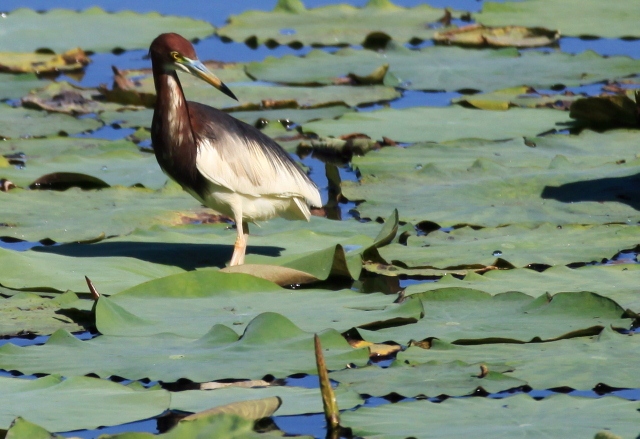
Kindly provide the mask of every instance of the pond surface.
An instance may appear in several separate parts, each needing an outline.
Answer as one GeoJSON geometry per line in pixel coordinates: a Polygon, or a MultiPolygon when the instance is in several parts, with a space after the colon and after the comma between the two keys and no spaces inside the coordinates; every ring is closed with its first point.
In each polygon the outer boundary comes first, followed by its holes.
{"type": "MultiPolygon", "coordinates": [[[[239,14],[249,9],[270,10],[275,6],[276,1],[248,0],[240,2],[187,2],[144,0],[134,2],[119,0],[102,0],[91,3],[109,11],[133,10],[137,12],[157,12],[168,15],[183,15],[208,21],[217,26],[222,26],[228,16],[239,14]]],[[[271,48],[263,46],[252,48],[242,43],[230,43],[221,41],[218,37],[210,37],[199,42],[196,46],[200,59],[233,62],[262,61],[268,56],[303,55],[312,49],[305,47],[297,49],[286,46],[271,48]]],[[[145,50],[133,50],[117,54],[103,53],[92,56],[92,62],[81,79],[63,75],[58,78],[89,87],[112,82],[112,64],[121,69],[149,68],[150,64],[145,50]]],[[[559,51],[573,54],[591,50],[603,55],[623,55],[640,59],[640,40],[565,38],[560,39],[559,51]]],[[[388,106],[397,109],[425,106],[449,106],[452,99],[463,96],[456,92],[403,91],[402,96],[386,105],[368,105],[357,109],[361,112],[369,112],[388,106]]],[[[325,435],[323,415],[307,415],[303,416],[274,416],[275,424],[288,434],[307,434],[319,438],[325,435]]],[[[85,0],[3,0],[1,9],[8,11],[23,7],[39,10],[49,10],[55,8],[83,9],[90,6],[85,0]]],[[[101,434],[134,431],[159,432],[157,419],[151,419],[129,424],[89,431],[78,431],[61,433],[65,436],[93,438],[101,434]]],[[[305,157],[301,162],[312,169],[311,177],[319,187],[324,188],[323,199],[326,200],[328,183],[321,162],[311,157],[305,157]]],[[[477,12],[482,6],[482,2],[474,0],[432,0],[429,5],[477,12]]],[[[89,136],[114,140],[124,138],[134,131],[107,126],[94,132],[89,136]]],[[[0,247],[23,251],[45,244],[25,241],[11,242],[0,240],[0,247]]],[[[621,252],[618,257],[604,263],[610,264],[637,263],[637,252],[621,252]]],[[[612,390],[603,394],[615,395],[631,400],[640,400],[640,391],[636,389],[612,390]]],[[[316,387],[317,377],[311,377],[287,380],[287,385],[309,387],[316,387]]],[[[594,94],[600,92],[600,84],[567,88],[571,92],[594,94]]],[[[20,346],[44,343],[48,337],[44,336],[33,339],[14,338],[9,341],[20,346]]],[[[543,398],[558,392],[538,389],[524,389],[514,393],[526,393],[537,398],[543,398]]],[[[358,181],[358,176],[347,166],[338,169],[342,181],[358,181]]],[[[341,206],[341,220],[355,221],[354,215],[350,211],[356,204],[350,203],[341,206]]],[[[602,394],[590,389],[573,390],[570,395],[600,398],[602,394]]],[[[366,400],[365,406],[375,406],[399,402],[381,398],[373,397],[366,400]]],[[[337,3],[329,0],[306,0],[305,4],[308,8],[337,3]]],[[[432,280],[403,279],[397,286],[404,288],[432,280]]],[[[505,398],[512,396],[514,391],[482,395],[491,398],[505,398]]],[[[396,4],[408,7],[423,3],[415,0],[396,0],[396,4]]],[[[367,4],[365,0],[346,2],[358,7],[367,4]]],[[[377,365],[387,368],[390,359],[377,365]]],[[[91,338],[88,334],[80,335],[80,339],[91,338]]],[[[438,398],[432,398],[434,404],[439,402],[438,398]]],[[[419,46],[424,47],[432,44],[428,42],[419,46]]],[[[336,51],[330,47],[323,50],[336,51]]],[[[405,397],[404,401],[415,399],[405,397]]]]}

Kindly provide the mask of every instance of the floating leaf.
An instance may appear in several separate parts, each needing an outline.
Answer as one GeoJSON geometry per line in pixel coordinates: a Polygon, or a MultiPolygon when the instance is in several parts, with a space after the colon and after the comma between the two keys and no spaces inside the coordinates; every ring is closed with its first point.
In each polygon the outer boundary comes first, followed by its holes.
{"type": "MultiPolygon", "coordinates": [[[[160,415],[170,406],[170,393],[162,389],[146,390],[138,390],[109,381],[80,376],[63,378],[55,374],[34,380],[0,377],[0,427],[6,429],[17,416],[27,418],[51,431],[65,431],[96,428],[100,426],[114,425],[141,420],[160,415]]],[[[15,348],[12,344],[4,347],[15,348]]]]}
{"type": "MultiPolygon", "coordinates": [[[[227,379],[252,379],[261,378],[269,373],[283,377],[296,373],[315,373],[315,360],[313,354],[313,335],[303,331],[283,316],[273,313],[263,313],[251,321],[240,338],[232,329],[222,325],[214,325],[206,335],[198,339],[182,337],[167,333],[146,337],[128,337],[103,335],[86,341],[80,341],[64,330],[58,330],[43,346],[16,347],[10,344],[0,347],[0,367],[6,370],[18,370],[24,373],[59,373],[65,376],[75,376],[93,373],[101,377],[114,375],[133,380],[145,378],[170,382],[185,378],[198,382],[227,379]],[[129,360],[133,357],[137,359],[133,362],[129,360]]],[[[343,368],[348,364],[365,365],[369,359],[366,349],[353,349],[336,330],[322,331],[321,337],[328,366],[331,370],[343,368]]]]}
{"type": "Polygon", "coordinates": [[[617,388],[636,388],[640,386],[640,380],[637,376],[634,366],[634,354],[640,342],[638,338],[619,333],[606,327],[599,335],[589,338],[583,337],[544,343],[511,344],[501,343],[487,345],[469,346],[452,345],[438,340],[432,340],[429,350],[413,346],[398,355],[398,362],[407,365],[423,365],[423,370],[434,363],[448,364],[458,361],[473,363],[481,362],[486,364],[499,363],[512,369],[506,375],[512,378],[526,381],[529,386],[535,389],[555,389],[565,387],[582,390],[606,386],[617,388]]]}
{"type": "Polygon", "coordinates": [[[537,47],[550,45],[555,43],[560,39],[560,32],[542,28],[528,28],[520,26],[489,27],[477,24],[474,24],[460,28],[436,33],[433,38],[436,43],[476,47],[537,47]]]}
{"type": "Polygon", "coordinates": [[[101,297],[96,306],[96,325],[101,334],[143,336],[165,332],[170,328],[174,334],[189,337],[201,337],[209,331],[213,321],[241,330],[258,315],[265,312],[277,312],[286,316],[304,331],[317,332],[330,327],[344,332],[353,326],[372,327],[394,326],[402,322],[415,322],[420,319],[424,309],[418,301],[410,301],[403,305],[393,304],[394,297],[382,294],[363,295],[349,290],[332,291],[328,290],[285,290],[270,282],[240,273],[222,273],[211,270],[201,270],[166,277],[142,284],[108,298],[101,297]],[[302,310],[298,304],[302,302],[306,304],[302,310]]]}
{"type": "MultiPolygon", "coordinates": [[[[317,387],[312,389],[289,386],[273,386],[260,388],[247,389],[238,387],[212,390],[191,390],[173,393],[171,403],[171,409],[192,412],[196,412],[214,406],[257,398],[263,398],[277,396],[282,399],[282,405],[277,412],[278,416],[287,416],[322,412],[322,404],[317,387]]],[[[362,398],[355,392],[339,386],[335,391],[339,405],[344,410],[353,408],[362,403],[362,398]]]]}
{"type": "Polygon", "coordinates": [[[65,135],[78,133],[96,129],[102,125],[95,119],[88,118],[78,119],[70,116],[58,114],[50,114],[45,112],[21,108],[12,108],[8,105],[0,104],[0,137],[10,138],[27,137],[40,137],[56,135],[63,133],[65,135]]]}
{"type": "Polygon", "coordinates": [[[503,363],[489,363],[485,360],[479,360],[486,364],[490,372],[484,376],[480,376],[480,364],[468,364],[461,361],[448,361],[434,360],[418,364],[413,363],[409,366],[394,362],[391,367],[381,368],[375,365],[357,369],[347,369],[331,373],[331,379],[339,382],[343,386],[363,394],[382,397],[393,393],[406,397],[434,397],[442,395],[455,396],[461,396],[470,395],[479,387],[490,393],[496,393],[525,385],[526,381],[511,376],[507,373],[513,369],[503,363]]]}
{"type": "Polygon", "coordinates": [[[21,73],[36,73],[41,74],[55,72],[80,70],[90,62],[90,60],[82,49],[76,48],[67,51],[59,55],[38,53],[28,53],[0,52],[0,72],[21,73]]]}
{"type": "Polygon", "coordinates": [[[471,50],[458,47],[437,46],[414,50],[392,43],[382,51],[359,50],[351,48],[341,49],[333,54],[315,50],[303,57],[287,55],[281,58],[268,57],[262,62],[249,64],[246,71],[254,78],[265,81],[293,84],[306,84],[310,83],[333,84],[336,78],[349,74],[366,75],[383,64],[389,64],[389,70],[384,79],[384,84],[411,90],[449,91],[472,90],[487,92],[518,86],[528,86],[545,90],[560,84],[570,87],[634,75],[640,70],[640,61],[622,56],[603,57],[589,50],[576,55],[556,52],[547,53],[535,51],[519,52],[515,47],[493,50],[471,50]]]}
{"type": "MultiPolygon", "coordinates": [[[[391,38],[402,43],[412,40],[426,40],[431,38],[436,31],[427,24],[436,22],[445,15],[445,10],[424,5],[408,8],[399,7],[387,0],[381,1],[369,1],[365,7],[359,8],[344,4],[327,6],[306,10],[300,0],[280,0],[272,12],[248,11],[236,16],[230,17],[229,23],[217,32],[220,36],[237,41],[246,41],[256,44],[290,44],[295,43],[307,45],[357,45],[373,40],[386,41],[391,38]]],[[[460,13],[454,12],[456,16],[460,13]]]]}
{"type": "Polygon", "coordinates": [[[457,288],[444,288],[409,296],[409,300],[422,300],[426,316],[417,323],[394,328],[387,328],[376,331],[358,330],[365,340],[376,342],[393,341],[404,345],[411,340],[422,340],[433,337],[457,344],[513,343],[544,341],[598,334],[605,327],[629,328],[632,320],[623,318],[625,312],[616,302],[590,292],[570,293],[558,293],[551,297],[546,295],[536,299],[518,292],[509,292],[493,296],[482,291],[457,288]]]}
{"type": "Polygon", "coordinates": [[[115,49],[146,49],[150,43],[158,34],[169,31],[178,33],[189,39],[206,37],[214,33],[214,28],[208,22],[181,17],[163,16],[157,13],[140,14],[129,11],[110,13],[96,7],[80,11],[61,9],[52,9],[42,14],[29,9],[18,9],[6,14],[3,20],[3,36],[6,43],[3,47],[4,51],[25,52],[46,48],[58,53],[80,46],[85,50],[103,52],[115,49]]]}
{"type": "Polygon", "coordinates": [[[161,171],[153,154],[142,152],[131,142],[123,140],[112,141],[103,139],[52,137],[44,139],[14,139],[0,143],[0,154],[10,154],[18,152],[22,154],[23,166],[18,166],[0,169],[0,177],[7,178],[19,186],[25,187],[47,174],[76,173],[104,182],[108,186],[126,186],[141,185],[147,188],[160,189],[166,184],[168,177],[161,171]]]}
{"type": "Polygon", "coordinates": [[[34,89],[42,87],[51,82],[49,81],[40,79],[34,74],[0,74],[0,100],[13,99],[18,99],[24,96],[34,89]]]}
{"type": "Polygon", "coordinates": [[[595,266],[591,265],[578,268],[569,268],[565,266],[554,266],[540,272],[526,268],[522,268],[510,270],[492,270],[483,275],[469,274],[462,279],[458,279],[451,275],[446,275],[436,283],[423,283],[406,287],[405,294],[409,295],[419,292],[448,287],[477,289],[494,295],[510,291],[519,291],[535,297],[545,294],[554,294],[558,292],[577,291],[594,291],[615,301],[625,308],[629,308],[636,312],[640,313],[640,298],[637,293],[637,277],[640,271],[640,264],[620,264],[595,266]]]}
{"type": "Polygon", "coordinates": [[[406,245],[392,244],[379,250],[381,255],[386,261],[395,261],[403,267],[428,267],[440,269],[495,265],[496,258],[500,258],[515,267],[523,267],[538,265],[548,266],[592,263],[611,258],[621,250],[635,248],[638,242],[637,232],[633,226],[615,224],[582,226],[568,225],[560,227],[547,223],[532,227],[517,225],[476,230],[470,227],[459,228],[448,233],[436,231],[426,236],[409,237],[406,245]]]}
{"type": "Polygon", "coordinates": [[[70,291],[55,298],[45,298],[29,293],[19,293],[7,298],[0,298],[0,313],[2,317],[0,325],[0,336],[11,336],[33,334],[51,334],[61,327],[69,331],[80,331],[86,328],[80,324],[90,325],[89,319],[85,316],[80,317],[79,313],[75,313],[69,308],[75,305],[79,300],[78,296],[70,291]]]}
{"type": "Polygon", "coordinates": [[[634,0],[621,0],[611,4],[602,2],[598,0],[571,0],[560,2],[552,0],[528,0],[524,2],[484,2],[482,12],[474,15],[475,20],[483,24],[492,26],[509,25],[534,26],[544,26],[562,30],[563,36],[597,36],[605,38],[640,37],[635,17],[629,13],[636,4],[634,0]],[[571,15],[580,10],[581,20],[574,20],[571,15]]]}
{"type": "MultiPolygon", "coordinates": [[[[633,150],[638,138],[637,132],[620,130],[602,134],[586,131],[578,136],[551,136],[495,143],[477,140],[461,141],[442,144],[424,144],[403,148],[384,148],[362,157],[354,157],[352,162],[361,174],[360,182],[342,182],[342,194],[351,200],[367,200],[356,207],[362,218],[384,218],[392,208],[398,208],[401,220],[416,224],[422,221],[430,221],[442,227],[465,224],[495,227],[508,224],[538,224],[546,222],[558,225],[566,224],[633,223],[640,220],[636,180],[640,167],[633,150]]],[[[477,121],[487,111],[465,110],[478,113],[477,121]]],[[[504,117],[513,111],[494,113],[504,117]]],[[[503,127],[508,122],[503,118],[498,124],[503,127]]],[[[543,110],[527,110],[535,113],[543,110]]]]}
{"type": "Polygon", "coordinates": [[[568,120],[567,115],[562,112],[551,110],[513,109],[506,112],[495,112],[474,110],[456,106],[443,108],[429,107],[415,107],[401,110],[387,109],[358,113],[348,113],[336,120],[311,122],[303,125],[304,132],[312,132],[322,136],[338,136],[356,132],[364,133],[374,139],[391,138],[398,142],[411,142],[433,141],[440,142],[468,138],[504,139],[526,135],[531,136],[555,129],[562,129],[568,120]]]}
{"type": "Polygon", "coordinates": [[[403,402],[345,412],[343,416],[344,423],[352,428],[355,435],[393,439],[403,439],[410,436],[424,438],[425,427],[429,434],[439,438],[485,438],[489,436],[496,438],[511,438],[520,436],[543,437],[557,439],[569,437],[590,437],[604,429],[630,438],[637,433],[637,402],[615,397],[593,398],[583,398],[565,395],[554,395],[541,401],[536,400],[526,394],[521,394],[505,398],[450,398],[438,404],[427,401],[403,402]]]}

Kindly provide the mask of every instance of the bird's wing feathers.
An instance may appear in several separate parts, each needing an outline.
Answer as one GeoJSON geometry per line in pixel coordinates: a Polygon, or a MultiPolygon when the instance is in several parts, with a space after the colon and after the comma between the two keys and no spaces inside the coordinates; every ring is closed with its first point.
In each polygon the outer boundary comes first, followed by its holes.
{"type": "Polygon", "coordinates": [[[322,206],[318,190],[313,182],[299,168],[282,148],[273,140],[259,131],[219,110],[189,101],[189,108],[192,124],[202,120],[211,121],[201,130],[193,130],[197,132],[205,132],[205,136],[197,139],[198,149],[196,164],[198,171],[211,182],[236,192],[256,197],[264,196],[305,198],[308,203],[314,206],[322,206]]]}

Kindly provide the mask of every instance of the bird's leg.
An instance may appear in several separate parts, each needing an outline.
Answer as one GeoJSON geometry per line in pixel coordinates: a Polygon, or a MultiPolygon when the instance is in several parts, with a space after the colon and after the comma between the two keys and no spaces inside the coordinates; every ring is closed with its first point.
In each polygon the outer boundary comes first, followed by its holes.
{"type": "Polygon", "coordinates": [[[248,237],[249,232],[248,229],[248,225],[246,222],[239,220],[241,221],[236,221],[237,237],[234,246],[234,251],[230,262],[230,266],[232,266],[244,264],[244,261],[248,237]]]}

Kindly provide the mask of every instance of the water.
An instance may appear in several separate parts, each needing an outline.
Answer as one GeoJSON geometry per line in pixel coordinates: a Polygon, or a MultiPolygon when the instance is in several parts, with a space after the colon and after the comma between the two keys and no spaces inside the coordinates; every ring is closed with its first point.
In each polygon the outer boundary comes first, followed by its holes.
{"type": "MultiPolygon", "coordinates": [[[[169,15],[182,15],[209,21],[217,26],[222,26],[228,16],[238,14],[248,9],[272,10],[277,0],[245,0],[241,2],[183,2],[148,0],[133,2],[122,0],[97,0],[91,3],[80,0],[3,0],[0,10],[9,11],[22,7],[43,10],[58,8],[83,9],[95,4],[109,11],[133,10],[140,13],[153,12],[169,15]]],[[[253,48],[241,43],[226,43],[215,37],[209,37],[199,42],[196,48],[201,58],[232,62],[260,61],[268,56],[303,55],[313,49],[306,47],[297,49],[287,46],[253,48]]],[[[110,84],[112,80],[111,66],[115,65],[122,69],[138,69],[151,67],[145,50],[132,50],[121,53],[104,53],[92,55],[92,61],[81,78],[62,75],[57,80],[65,80],[88,87],[95,87],[101,84],[110,84]]],[[[574,54],[592,50],[602,55],[625,55],[636,59],[640,58],[640,40],[629,41],[610,39],[585,39],[564,37],[560,40],[559,47],[561,51],[574,54]]],[[[289,434],[308,434],[319,438],[325,436],[324,419],[321,414],[298,416],[277,416],[273,418],[278,427],[289,434]]],[[[460,97],[458,93],[443,93],[416,91],[403,91],[402,97],[388,104],[393,108],[407,108],[417,106],[447,106],[453,98],[460,97]]],[[[159,433],[158,419],[149,419],[133,423],[99,429],[61,433],[68,437],[95,438],[102,434],[135,431],[159,433]]],[[[430,0],[430,5],[438,7],[449,7],[460,10],[479,11],[483,2],[474,0],[430,0]]],[[[307,157],[301,161],[311,169],[311,178],[322,188],[329,187],[323,163],[312,157],[307,157]]],[[[131,134],[131,130],[108,126],[85,135],[113,140],[123,138],[131,134]]],[[[51,243],[33,242],[0,239],[0,247],[21,251],[51,243]]],[[[300,377],[290,377],[286,379],[286,385],[317,388],[317,376],[309,375],[300,377]]],[[[9,342],[22,346],[41,344],[47,341],[48,336],[39,336],[32,338],[15,338],[0,340],[0,346],[9,342]]],[[[614,395],[631,400],[640,400],[640,389],[612,389],[607,395],[614,395]]],[[[637,252],[623,252],[605,263],[637,263],[637,252]]],[[[601,93],[601,83],[571,89],[571,91],[592,95],[601,93]]],[[[341,180],[357,181],[357,176],[348,166],[337,168],[341,180]]],[[[367,398],[364,405],[373,406],[392,403],[399,400],[380,397],[367,398]]],[[[340,204],[340,218],[353,220],[353,203],[340,204]]],[[[603,394],[593,389],[572,391],[570,395],[600,398],[603,394]]],[[[553,395],[553,391],[536,389],[527,391],[530,396],[541,399],[553,395]]],[[[308,8],[337,3],[333,0],[304,0],[308,8]]],[[[487,395],[491,398],[506,398],[525,391],[517,390],[487,395]]],[[[432,280],[402,279],[398,282],[400,288],[432,280]]],[[[395,0],[396,4],[407,7],[423,3],[418,0],[395,0]]],[[[368,0],[352,0],[347,2],[355,6],[363,6],[368,0]]],[[[358,111],[369,111],[377,109],[382,105],[371,105],[358,111]]],[[[377,364],[386,368],[394,359],[387,359],[377,364]]],[[[280,33],[287,36],[294,30],[283,28],[280,33]]],[[[90,333],[76,335],[81,339],[92,338],[90,333]]],[[[422,48],[432,44],[428,42],[410,48],[422,48]]],[[[322,200],[327,200],[328,194],[325,188],[322,200]]],[[[493,256],[501,256],[502,251],[494,251],[493,256]]],[[[19,376],[24,379],[33,379],[35,376],[19,376]]],[[[435,403],[440,402],[440,398],[429,398],[435,403]]],[[[4,376],[14,376],[7,372],[0,372],[4,376]]],[[[414,398],[400,398],[406,402],[414,398]]],[[[325,48],[332,52],[336,48],[325,48]]]]}

